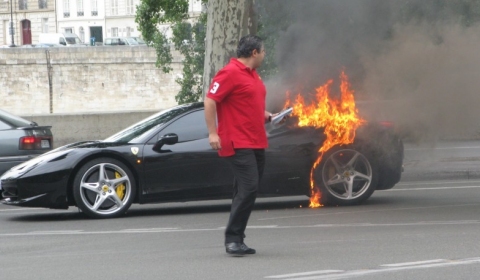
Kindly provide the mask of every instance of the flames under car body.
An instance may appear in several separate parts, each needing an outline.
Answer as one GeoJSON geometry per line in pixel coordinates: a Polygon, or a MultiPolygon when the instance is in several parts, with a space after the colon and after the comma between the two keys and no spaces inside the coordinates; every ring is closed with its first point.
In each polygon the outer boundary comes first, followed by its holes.
{"type": "MultiPolygon", "coordinates": [[[[85,165],[95,159],[111,159],[119,163],[132,174],[129,183],[135,185],[132,203],[144,203],[217,199],[231,197],[233,176],[225,160],[219,157],[209,146],[202,103],[194,103],[176,107],[150,117],[103,141],[82,142],[61,147],[11,169],[0,178],[3,191],[3,203],[18,206],[55,208],[61,209],[78,204],[73,193],[76,177],[85,165]],[[157,145],[162,136],[174,134],[178,137],[178,142],[171,145],[157,145]]],[[[324,138],[322,130],[305,127],[300,129],[291,122],[276,128],[267,127],[269,142],[269,147],[266,151],[266,163],[263,180],[259,189],[259,196],[310,195],[309,179],[310,170],[324,138]]],[[[359,150],[369,155],[377,161],[379,178],[374,187],[378,189],[387,189],[393,187],[400,179],[403,157],[403,145],[390,128],[374,124],[369,124],[358,129],[355,143],[350,148],[359,150]]]]}

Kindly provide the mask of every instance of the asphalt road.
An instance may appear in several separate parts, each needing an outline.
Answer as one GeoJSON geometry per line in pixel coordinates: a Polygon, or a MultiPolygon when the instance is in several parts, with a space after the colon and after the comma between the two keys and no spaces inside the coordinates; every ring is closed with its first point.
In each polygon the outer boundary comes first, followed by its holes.
{"type": "MultiPolygon", "coordinates": [[[[133,206],[125,218],[105,220],[89,220],[74,208],[65,211],[42,209],[29,209],[0,206],[0,279],[297,279],[477,279],[480,274],[480,180],[452,175],[452,179],[432,180],[428,174],[441,172],[448,157],[453,170],[474,171],[475,152],[461,152],[462,142],[441,151],[452,154],[433,153],[429,163],[417,162],[413,169],[410,160],[432,151],[418,150],[413,146],[407,146],[405,179],[392,190],[378,191],[363,205],[348,207],[325,207],[309,210],[307,198],[296,197],[259,199],[249,222],[246,243],[257,250],[257,254],[243,257],[231,257],[225,253],[223,245],[223,230],[229,215],[229,200],[133,206]]],[[[470,147],[480,155],[480,146],[472,142],[470,147]]]]}

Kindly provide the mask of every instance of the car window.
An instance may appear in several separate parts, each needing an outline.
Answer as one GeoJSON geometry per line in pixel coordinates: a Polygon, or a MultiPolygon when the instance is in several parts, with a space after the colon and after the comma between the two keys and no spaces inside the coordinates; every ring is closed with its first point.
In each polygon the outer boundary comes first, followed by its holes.
{"type": "Polygon", "coordinates": [[[138,37],[136,37],[135,40],[140,44],[146,44],[144,40],[138,37]]]}
{"type": "Polygon", "coordinates": [[[125,39],[128,43],[130,45],[137,45],[139,44],[135,39],[131,38],[125,38],[125,39]]]}
{"type": "Polygon", "coordinates": [[[147,135],[154,132],[151,131],[158,128],[162,125],[189,111],[193,107],[199,105],[190,105],[186,104],[171,108],[163,111],[147,118],[109,137],[102,142],[126,143],[129,142],[136,143],[136,141],[141,139],[143,135],[147,135]]]}
{"type": "Polygon", "coordinates": [[[18,127],[26,127],[31,126],[32,122],[29,121],[17,116],[11,114],[5,111],[1,110],[0,111],[0,120],[1,120],[5,123],[11,125],[9,126],[18,127]]]}
{"type": "Polygon", "coordinates": [[[80,43],[78,39],[75,37],[67,37],[65,38],[68,43],[71,44],[78,44],[80,43]]]}
{"type": "Polygon", "coordinates": [[[11,128],[9,125],[4,122],[0,120],[0,130],[6,130],[11,128]]]}
{"type": "Polygon", "coordinates": [[[159,133],[159,137],[170,133],[174,133],[178,135],[178,142],[185,142],[189,141],[196,140],[208,137],[208,131],[205,120],[204,114],[204,110],[200,110],[191,113],[182,117],[166,127],[159,133]]]}

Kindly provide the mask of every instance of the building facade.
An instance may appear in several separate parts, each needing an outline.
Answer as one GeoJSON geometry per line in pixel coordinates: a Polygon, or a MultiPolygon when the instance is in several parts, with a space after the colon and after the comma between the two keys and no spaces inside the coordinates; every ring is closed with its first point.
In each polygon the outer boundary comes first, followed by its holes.
{"type": "MultiPolygon", "coordinates": [[[[40,33],[76,33],[82,41],[86,43],[90,42],[90,38],[95,37],[96,44],[102,44],[104,37],[136,37],[140,36],[135,20],[136,8],[142,0],[0,0],[0,45],[12,45],[12,37],[9,31],[11,19],[13,17],[14,42],[17,46],[21,45],[36,44],[40,33]]],[[[189,0],[189,16],[193,20],[202,12],[201,0],[189,0]]],[[[160,29],[170,36],[171,32],[168,25],[160,25],[160,29]]]]}
{"type": "MultiPolygon", "coordinates": [[[[141,35],[137,27],[135,20],[136,9],[141,0],[56,0],[57,6],[56,14],[58,25],[58,32],[65,33],[74,33],[78,35],[82,41],[89,42],[90,38],[95,37],[96,44],[103,44],[104,38],[111,37],[140,37],[141,35]]],[[[189,0],[189,14],[191,18],[197,17],[202,10],[201,0],[189,0]]],[[[168,33],[168,26],[160,26],[160,28],[168,33]]]]}
{"type": "Polygon", "coordinates": [[[96,42],[102,43],[105,36],[105,0],[56,0],[57,5],[56,14],[58,25],[58,33],[73,33],[78,35],[78,36],[83,42],[88,43],[91,37],[95,37],[96,42]]]}
{"type": "Polygon", "coordinates": [[[55,8],[55,0],[0,0],[0,45],[12,45],[12,37],[10,31],[11,18],[13,18],[13,32],[14,30],[13,43],[16,45],[22,45],[35,44],[38,40],[39,33],[53,33],[57,32],[57,28],[55,8]]]}

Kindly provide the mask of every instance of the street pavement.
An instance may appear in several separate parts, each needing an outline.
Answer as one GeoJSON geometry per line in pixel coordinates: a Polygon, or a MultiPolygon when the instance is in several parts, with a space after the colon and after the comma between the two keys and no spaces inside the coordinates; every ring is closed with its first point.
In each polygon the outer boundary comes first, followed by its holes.
{"type": "Polygon", "coordinates": [[[362,205],[347,207],[325,207],[309,209],[307,197],[259,198],[247,229],[246,243],[257,250],[257,254],[243,257],[231,257],[225,253],[223,245],[223,232],[229,213],[230,200],[144,205],[134,205],[124,218],[104,220],[89,220],[74,207],[67,210],[29,209],[0,205],[0,279],[230,279],[477,279],[480,274],[480,180],[471,175],[475,173],[475,157],[480,156],[480,144],[473,141],[438,144],[434,149],[407,144],[405,154],[405,170],[402,181],[390,190],[376,192],[362,205]]]}

